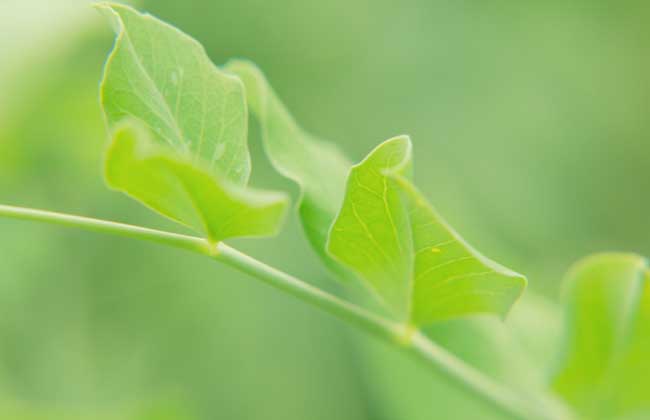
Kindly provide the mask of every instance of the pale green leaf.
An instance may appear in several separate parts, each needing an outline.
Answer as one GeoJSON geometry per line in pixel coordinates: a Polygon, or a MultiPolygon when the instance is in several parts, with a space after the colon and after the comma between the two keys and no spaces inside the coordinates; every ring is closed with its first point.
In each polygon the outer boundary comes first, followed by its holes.
{"type": "Polygon", "coordinates": [[[97,7],[110,16],[117,33],[117,40],[106,65],[101,90],[102,104],[110,130],[125,119],[136,120],[146,127],[150,135],[142,129],[120,132],[115,138],[108,155],[106,172],[109,185],[134,197],[160,213],[203,233],[215,241],[237,236],[266,235],[276,231],[282,220],[283,209],[288,205],[285,195],[246,190],[251,167],[247,143],[247,109],[243,85],[238,78],[222,71],[212,64],[201,45],[175,28],[149,15],[140,13],[126,6],[114,4],[101,4],[97,7]]]}
{"type": "Polygon", "coordinates": [[[477,252],[447,225],[410,181],[411,163],[411,143],[408,137],[403,136],[388,140],[379,146],[349,172],[344,203],[330,233],[328,250],[337,259],[362,277],[394,313],[398,319],[418,325],[475,313],[495,313],[504,315],[524,289],[526,282],[524,277],[494,263],[477,252]]]}
{"type": "Polygon", "coordinates": [[[612,253],[595,255],[578,262],[568,274],[565,285],[565,320],[566,326],[563,350],[553,382],[554,388],[588,418],[606,419],[627,416],[631,418],[650,414],[650,300],[650,273],[647,260],[637,255],[612,253]]]}
{"type": "Polygon", "coordinates": [[[109,125],[128,117],[134,117],[146,123],[154,135],[155,140],[174,149],[177,154],[193,160],[202,159],[207,165],[235,183],[245,184],[250,174],[250,161],[247,143],[247,113],[242,83],[238,79],[216,68],[207,56],[202,46],[193,39],[175,28],[147,14],[142,14],[126,6],[114,4],[100,4],[100,9],[106,11],[113,19],[118,34],[115,46],[107,62],[101,92],[103,106],[109,125]]]}
{"type": "Polygon", "coordinates": [[[242,188],[223,179],[190,161],[183,161],[152,141],[146,130],[131,123],[119,125],[114,134],[112,143],[107,152],[106,163],[106,179],[110,186],[128,193],[136,197],[145,204],[172,219],[204,233],[210,238],[215,241],[233,237],[269,235],[276,233],[283,220],[288,201],[284,194],[242,188]]]}
{"type": "Polygon", "coordinates": [[[251,62],[239,60],[233,60],[224,67],[240,77],[244,83],[251,112],[256,115],[261,127],[265,150],[271,162],[278,172],[297,183],[301,189],[301,197],[298,209],[301,222],[308,239],[317,253],[329,267],[341,276],[347,277],[347,273],[329,257],[325,250],[328,231],[341,204],[344,192],[345,178],[351,164],[335,146],[315,138],[300,128],[272,89],[261,71],[251,62]]]}
{"type": "Polygon", "coordinates": [[[383,172],[387,170],[407,171],[410,160],[410,143],[407,138],[399,137],[387,141],[377,148],[361,163],[352,167],[347,180],[347,192],[341,209],[331,230],[327,250],[339,261],[352,269],[370,284],[372,289],[395,311],[400,319],[408,318],[412,285],[413,265],[413,245],[407,207],[393,181],[383,172]]]}
{"type": "Polygon", "coordinates": [[[504,317],[526,287],[525,277],[508,269],[485,257],[467,243],[442,219],[413,184],[403,177],[393,177],[401,188],[409,209],[414,248],[413,296],[412,294],[411,319],[415,324],[425,324],[436,320],[452,318],[474,313],[494,313],[504,317]]]}

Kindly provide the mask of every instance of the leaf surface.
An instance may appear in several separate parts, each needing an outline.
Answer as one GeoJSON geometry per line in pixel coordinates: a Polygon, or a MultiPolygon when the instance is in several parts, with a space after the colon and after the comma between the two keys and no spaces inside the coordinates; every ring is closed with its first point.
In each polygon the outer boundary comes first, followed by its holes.
{"type": "Polygon", "coordinates": [[[650,272],[645,258],[632,254],[610,253],[591,256],[577,263],[570,271],[565,282],[565,333],[563,350],[553,382],[554,388],[588,418],[613,418],[625,416],[646,418],[650,413],[650,328],[650,272]]]}
{"type": "Polygon", "coordinates": [[[272,164],[279,173],[297,183],[301,190],[301,197],[298,208],[299,216],[306,235],[311,245],[327,266],[341,276],[348,277],[348,273],[327,254],[325,247],[329,230],[343,199],[346,175],[351,165],[347,158],[332,144],[319,140],[299,127],[291,115],[275,93],[260,70],[251,62],[240,60],[232,60],[224,67],[229,71],[239,76],[245,84],[249,107],[260,123],[265,150],[272,164]]]}
{"type": "Polygon", "coordinates": [[[285,195],[246,189],[251,167],[247,143],[247,109],[243,86],[240,80],[214,66],[199,43],[175,28],[147,14],[143,14],[123,5],[102,3],[97,7],[110,16],[117,33],[115,45],[106,65],[101,88],[101,101],[109,127],[113,132],[123,120],[136,121],[145,128],[117,130],[106,160],[106,178],[109,185],[130,195],[162,214],[205,234],[215,242],[231,237],[267,235],[277,231],[288,203],[285,195]]]}
{"type": "Polygon", "coordinates": [[[401,136],[386,141],[369,154],[362,162],[352,168],[348,177],[344,204],[330,232],[328,250],[333,256],[363,278],[400,320],[418,325],[475,313],[495,313],[504,315],[523,291],[526,281],[524,277],[498,265],[477,252],[449,227],[411,182],[411,143],[409,137],[401,136]]]}
{"type": "Polygon", "coordinates": [[[217,241],[232,237],[270,235],[275,234],[283,220],[288,201],[284,194],[243,188],[218,177],[192,162],[181,160],[151,140],[147,130],[129,122],[118,126],[106,156],[106,181],[114,188],[127,192],[158,212],[197,231],[205,232],[212,240],[217,241]]]}

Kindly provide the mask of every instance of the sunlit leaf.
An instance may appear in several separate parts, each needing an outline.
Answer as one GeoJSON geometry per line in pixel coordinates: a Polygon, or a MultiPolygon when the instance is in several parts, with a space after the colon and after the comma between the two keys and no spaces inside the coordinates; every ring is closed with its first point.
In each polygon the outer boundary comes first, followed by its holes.
{"type": "Polygon", "coordinates": [[[565,284],[566,326],[563,351],[553,382],[554,388],[588,418],[603,419],[625,416],[643,418],[650,416],[650,296],[650,273],[647,260],[637,255],[612,253],[591,256],[576,264],[568,275],[565,284]]]}
{"type": "Polygon", "coordinates": [[[328,231],[341,204],[344,192],[345,178],[351,164],[334,145],[317,139],[299,127],[270,86],[261,71],[251,62],[233,59],[225,68],[239,76],[245,84],[249,107],[259,121],[261,127],[265,149],[274,167],[284,176],[294,181],[300,186],[302,195],[298,209],[301,222],[307,237],[314,249],[327,265],[343,277],[348,275],[325,251],[328,231]]]}
{"type": "Polygon", "coordinates": [[[206,233],[208,237],[216,241],[232,237],[268,235],[275,233],[283,219],[288,200],[284,194],[242,188],[217,177],[195,163],[180,159],[150,140],[147,130],[126,122],[115,131],[112,144],[107,152],[106,169],[106,180],[112,187],[129,193],[147,205],[165,215],[198,231],[206,233]]]}
{"type": "Polygon", "coordinates": [[[407,207],[393,181],[382,172],[386,170],[408,171],[410,162],[410,142],[404,137],[389,140],[376,149],[362,162],[352,168],[348,176],[346,197],[341,209],[331,230],[328,246],[328,251],[341,262],[352,269],[371,285],[372,289],[403,319],[408,317],[412,285],[413,263],[413,245],[407,207]]]}
{"type": "Polygon", "coordinates": [[[473,313],[495,313],[504,315],[521,293],[526,283],[525,278],[487,259],[474,250],[446,224],[410,181],[411,155],[411,143],[408,137],[402,136],[391,139],[378,146],[366,159],[352,168],[348,177],[346,196],[341,210],[331,230],[328,249],[335,258],[359,274],[392,310],[398,319],[420,325],[473,313]]]}
{"type": "Polygon", "coordinates": [[[185,34],[147,14],[141,14],[126,6],[114,4],[100,4],[98,8],[110,15],[118,33],[114,48],[107,62],[101,90],[102,103],[108,124],[112,128],[125,119],[137,120],[149,130],[149,137],[143,129],[119,132],[115,138],[107,159],[107,179],[110,186],[123,191],[164,215],[204,233],[215,241],[237,236],[265,235],[276,231],[287,203],[285,195],[244,190],[250,174],[250,159],[247,143],[247,111],[243,85],[239,79],[220,70],[212,64],[200,44],[185,34]]]}

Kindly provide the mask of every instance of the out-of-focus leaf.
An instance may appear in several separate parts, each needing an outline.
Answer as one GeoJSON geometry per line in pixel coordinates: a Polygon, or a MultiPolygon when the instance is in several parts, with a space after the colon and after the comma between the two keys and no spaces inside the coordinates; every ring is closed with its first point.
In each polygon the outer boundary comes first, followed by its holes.
{"type": "Polygon", "coordinates": [[[398,319],[418,325],[474,313],[495,313],[504,315],[526,286],[525,278],[487,259],[469,246],[447,225],[410,181],[411,163],[411,143],[408,137],[403,136],[387,140],[370,153],[366,159],[352,168],[348,177],[345,200],[330,233],[328,249],[333,256],[360,275],[392,310],[398,319]]]}
{"type": "Polygon", "coordinates": [[[317,139],[299,127],[277,96],[260,70],[251,62],[233,59],[225,68],[239,76],[245,84],[249,106],[261,125],[265,149],[270,160],[278,172],[300,185],[302,195],[298,209],[302,225],[309,242],[328,267],[344,277],[349,275],[341,266],[332,260],[325,250],[328,232],[343,199],[345,182],[345,177],[351,164],[335,146],[317,139]]]}
{"type": "Polygon", "coordinates": [[[195,163],[181,159],[169,153],[151,140],[146,130],[127,122],[115,131],[111,145],[107,152],[106,167],[106,181],[113,187],[132,194],[144,203],[174,220],[184,223],[198,231],[203,231],[210,238],[216,241],[232,237],[267,235],[275,233],[283,220],[288,201],[284,194],[242,188],[221,179],[195,163]]]}
{"type": "Polygon", "coordinates": [[[528,289],[508,314],[505,324],[508,330],[520,344],[527,356],[544,376],[544,382],[548,380],[548,367],[553,361],[556,356],[555,352],[558,347],[562,337],[562,313],[560,305],[528,289]]]}
{"type": "Polygon", "coordinates": [[[217,69],[208,58],[200,44],[178,30],[146,14],[139,13],[129,7],[113,4],[102,4],[98,7],[112,17],[118,34],[115,46],[107,62],[101,91],[103,107],[109,126],[113,128],[126,118],[137,120],[149,128],[150,140],[143,130],[122,130],[117,133],[108,155],[106,172],[109,185],[130,195],[157,211],[206,235],[216,241],[238,236],[256,236],[274,233],[282,221],[287,199],[284,195],[245,190],[250,173],[250,159],[247,143],[247,113],[243,88],[239,79],[217,69]]]}
{"type": "Polygon", "coordinates": [[[588,418],[597,419],[607,419],[625,416],[646,418],[650,413],[650,295],[650,274],[647,260],[637,255],[610,253],[588,257],[576,264],[569,273],[565,285],[566,325],[563,352],[553,382],[554,389],[563,396],[588,418]]]}

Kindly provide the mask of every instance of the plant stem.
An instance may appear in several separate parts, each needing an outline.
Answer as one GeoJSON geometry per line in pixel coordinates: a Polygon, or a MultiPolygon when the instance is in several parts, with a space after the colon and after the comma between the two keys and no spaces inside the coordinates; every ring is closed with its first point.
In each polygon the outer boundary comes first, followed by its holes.
{"type": "Polygon", "coordinates": [[[502,414],[514,419],[551,419],[564,420],[570,418],[568,410],[558,401],[547,395],[528,395],[508,389],[484,375],[433,342],[414,327],[403,325],[376,315],[362,308],[323,291],[299,279],[255,259],[221,242],[214,244],[202,238],[109,221],[47,211],[10,206],[0,205],[0,217],[11,218],[50,223],[149,241],[206,255],[259,279],[276,288],[288,293],[401,348],[424,363],[435,372],[443,375],[452,382],[470,392],[502,414]]]}
{"type": "Polygon", "coordinates": [[[4,205],[0,205],[0,217],[4,217],[25,220],[43,222],[78,228],[101,233],[108,233],[131,238],[154,242],[165,245],[197,252],[204,252],[207,242],[201,238],[168,232],[137,226],[91,218],[47,211],[18,207],[4,205]]]}

